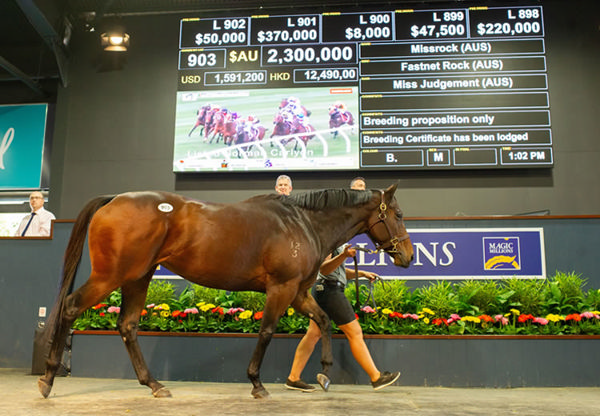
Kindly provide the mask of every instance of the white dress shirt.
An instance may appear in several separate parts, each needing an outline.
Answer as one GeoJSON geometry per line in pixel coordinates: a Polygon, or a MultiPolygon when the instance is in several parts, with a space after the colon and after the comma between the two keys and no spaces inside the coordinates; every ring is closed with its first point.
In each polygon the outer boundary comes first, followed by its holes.
{"type": "MultiPolygon", "coordinates": [[[[51,221],[56,218],[51,212],[46,210],[42,207],[36,211],[34,216],[25,234],[26,237],[41,236],[50,236],[51,221]]],[[[31,214],[27,214],[22,220],[14,236],[20,236],[25,228],[31,217],[31,214]]]]}

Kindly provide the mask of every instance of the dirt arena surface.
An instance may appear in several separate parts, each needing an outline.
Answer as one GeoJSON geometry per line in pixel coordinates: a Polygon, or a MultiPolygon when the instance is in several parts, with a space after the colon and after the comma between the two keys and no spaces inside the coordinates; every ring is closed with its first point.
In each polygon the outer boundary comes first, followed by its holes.
{"type": "Polygon", "coordinates": [[[265,384],[272,397],[267,400],[257,400],[250,395],[251,383],[163,382],[171,391],[173,398],[157,399],[152,396],[149,389],[132,380],[68,377],[58,377],[48,399],[42,398],[37,388],[37,376],[32,376],[27,369],[0,369],[0,387],[3,393],[0,402],[0,415],[18,416],[117,415],[295,415],[367,415],[371,416],[386,415],[538,415],[542,416],[573,415],[600,415],[600,388],[531,388],[497,389],[426,387],[401,386],[402,377],[395,385],[376,392],[368,385],[332,385],[327,393],[320,390],[313,393],[305,393],[288,390],[281,384],[265,384]]]}

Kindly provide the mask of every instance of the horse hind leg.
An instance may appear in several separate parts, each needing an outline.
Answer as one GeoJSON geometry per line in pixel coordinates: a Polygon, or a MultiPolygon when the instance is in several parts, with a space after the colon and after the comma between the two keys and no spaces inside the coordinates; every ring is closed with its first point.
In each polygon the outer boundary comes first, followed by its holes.
{"type": "Polygon", "coordinates": [[[57,314],[55,321],[50,323],[46,328],[47,334],[47,342],[49,345],[49,350],[46,362],[46,367],[45,374],[38,379],[38,387],[40,392],[44,398],[48,397],[51,391],[56,374],[61,362],[66,342],[66,338],[73,323],[84,311],[106,298],[116,287],[112,287],[105,284],[99,284],[88,280],[82,287],[66,297],[61,309],[53,312],[57,314]]]}
{"type": "Polygon", "coordinates": [[[171,397],[171,392],[160,383],[154,379],[149,370],[139,346],[137,334],[141,312],[145,303],[148,286],[154,272],[154,267],[147,275],[140,279],[126,284],[122,286],[122,301],[120,315],[117,323],[118,329],[129,355],[133,367],[140,384],[148,386],[152,390],[152,394],[158,398],[171,397]]]}

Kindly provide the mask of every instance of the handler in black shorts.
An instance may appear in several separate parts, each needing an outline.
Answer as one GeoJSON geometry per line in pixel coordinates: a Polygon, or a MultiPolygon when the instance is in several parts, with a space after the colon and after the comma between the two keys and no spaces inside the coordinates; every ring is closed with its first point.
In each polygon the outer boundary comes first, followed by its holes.
{"type": "MultiPolygon", "coordinates": [[[[313,289],[313,296],[319,305],[344,333],[348,339],[353,356],[368,375],[375,390],[383,388],[395,382],[400,377],[400,372],[380,372],[375,365],[363,337],[363,333],[350,302],[343,292],[348,279],[357,278],[354,270],[345,268],[344,264],[346,259],[355,256],[357,250],[348,246],[338,248],[326,258],[322,265],[315,285],[313,289]]],[[[301,374],[317,343],[321,337],[320,329],[314,321],[310,320],[308,331],[301,340],[296,350],[292,367],[285,385],[288,388],[308,392],[315,391],[315,387],[301,380],[301,374]]],[[[365,190],[365,182],[363,178],[355,178],[351,183],[351,189],[365,190]]],[[[374,273],[359,269],[358,276],[373,280],[378,276],[374,273]]]]}

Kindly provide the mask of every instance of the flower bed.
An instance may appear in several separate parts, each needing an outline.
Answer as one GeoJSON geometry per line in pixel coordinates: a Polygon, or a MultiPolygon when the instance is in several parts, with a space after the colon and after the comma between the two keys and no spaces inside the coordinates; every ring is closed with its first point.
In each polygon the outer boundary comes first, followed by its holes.
{"type": "MultiPolygon", "coordinates": [[[[493,281],[467,281],[459,283],[439,282],[417,289],[409,289],[404,281],[390,281],[373,288],[373,297],[379,302],[379,306],[363,306],[355,310],[364,334],[418,335],[600,335],[600,290],[583,291],[586,280],[575,274],[558,273],[546,281],[513,279],[501,282],[493,281]]],[[[148,303],[140,318],[140,331],[228,333],[257,333],[261,323],[264,295],[251,292],[228,292],[191,285],[176,296],[174,286],[169,282],[153,281],[148,292],[148,303]]],[[[85,312],[73,325],[74,330],[115,330],[120,307],[120,292],[113,292],[109,298],[85,312]]],[[[304,333],[308,325],[308,318],[289,308],[281,318],[277,329],[279,333],[304,333]]],[[[369,297],[368,288],[362,285],[358,297],[363,304],[369,297]]],[[[356,295],[355,285],[350,285],[346,290],[347,296],[354,301],[356,295]]],[[[334,325],[333,333],[340,332],[334,325]]]]}

